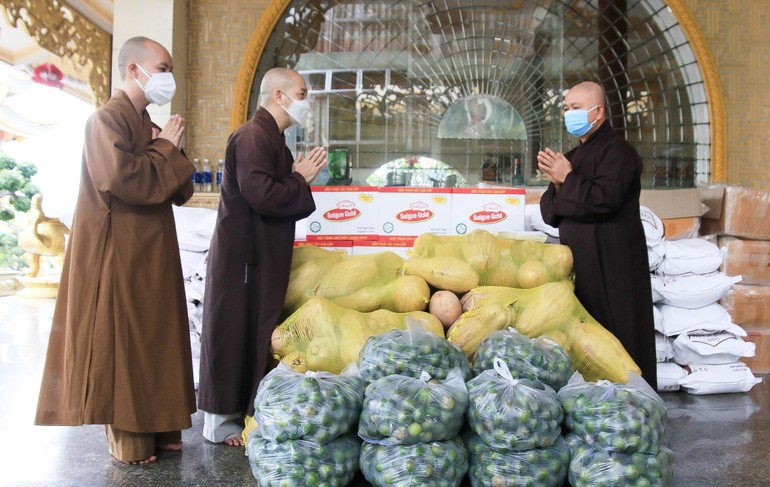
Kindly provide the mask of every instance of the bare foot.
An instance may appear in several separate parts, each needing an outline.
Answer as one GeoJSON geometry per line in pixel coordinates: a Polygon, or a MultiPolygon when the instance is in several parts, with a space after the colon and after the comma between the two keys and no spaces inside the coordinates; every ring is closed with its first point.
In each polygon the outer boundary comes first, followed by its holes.
{"type": "Polygon", "coordinates": [[[181,451],[183,447],[183,441],[178,441],[180,442],[176,442],[164,444],[160,444],[156,445],[156,448],[160,450],[173,451],[181,451]]]}
{"type": "Polygon", "coordinates": [[[238,435],[233,435],[225,439],[223,443],[226,445],[231,446],[244,446],[244,443],[241,434],[236,434],[238,435]]]}
{"type": "Polygon", "coordinates": [[[151,456],[146,458],[142,460],[132,461],[128,461],[118,460],[122,463],[128,465],[140,465],[152,463],[156,461],[157,457],[154,455],[151,456]]]}

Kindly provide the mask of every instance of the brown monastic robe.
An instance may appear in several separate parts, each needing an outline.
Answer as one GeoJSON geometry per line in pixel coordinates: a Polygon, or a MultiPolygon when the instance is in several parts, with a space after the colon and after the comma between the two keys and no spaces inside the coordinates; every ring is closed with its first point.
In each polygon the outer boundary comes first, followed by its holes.
{"type": "Polygon", "coordinates": [[[312,194],[302,175],[292,170],[293,158],[272,114],[260,107],[251,119],[234,132],[228,140],[217,220],[208,255],[207,276],[204,296],[198,405],[201,410],[216,414],[253,413],[253,403],[258,385],[271,363],[270,341],[273,330],[279,323],[289,278],[293,248],[295,222],[311,214],[315,208],[312,194]]]}
{"type": "Polygon", "coordinates": [[[541,199],[540,205],[545,223],[559,228],[560,242],[569,246],[573,253],[575,274],[575,294],[590,314],[618,338],[642,371],[643,377],[653,388],[657,387],[656,370],[656,357],[650,276],[646,239],[641,221],[639,201],[643,164],[636,150],[610,127],[610,122],[606,122],[582,144],[565,154],[574,169],[567,176],[559,191],[551,183],[541,199]]]}
{"type": "Polygon", "coordinates": [[[56,303],[35,423],[52,425],[109,424],[118,429],[139,433],[171,431],[189,428],[195,405],[188,321],[178,245],[171,203],[182,204],[192,195],[191,177],[195,167],[169,140],[152,138],[152,123],[146,110],[139,116],[126,93],[119,91],[89,119],[86,128],[80,188],[56,303]]]}

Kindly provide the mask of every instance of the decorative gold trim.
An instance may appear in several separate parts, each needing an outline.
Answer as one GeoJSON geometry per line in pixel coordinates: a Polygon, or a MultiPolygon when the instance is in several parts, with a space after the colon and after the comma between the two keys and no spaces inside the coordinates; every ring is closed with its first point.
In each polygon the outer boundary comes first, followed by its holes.
{"type": "Polygon", "coordinates": [[[95,24],[109,33],[111,33],[113,28],[113,13],[115,0],[110,0],[106,2],[103,0],[65,0],[66,3],[78,10],[85,16],[95,24]]]}
{"type": "Polygon", "coordinates": [[[703,33],[689,8],[683,0],[666,0],[672,12],[682,27],[694,52],[704,83],[707,94],[710,118],[711,148],[711,181],[723,183],[726,179],[727,139],[725,103],[720,79],[716,65],[703,33]]]}
{"type": "MultiPolygon", "coordinates": [[[[682,27],[694,52],[704,83],[708,100],[711,131],[711,180],[715,182],[724,182],[726,178],[726,158],[727,154],[726,139],[726,117],[725,104],[720,79],[717,68],[700,27],[688,7],[683,0],[665,0],[682,27]]],[[[273,0],[262,16],[250,40],[244,61],[240,69],[236,83],[234,101],[231,117],[231,131],[235,129],[247,120],[249,98],[257,65],[269,38],[291,0],[273,0]]]]}
{"type": "Polygon", "coordinates": [[[231,115],[231,131],[235,130],[247,120],[248,114],[249,97],[256,72],[257,65],[269,39],[283,14],[292,0],[273,0],[262,15],[254,31],[247,48],[244,61],[239,70],[238,76],[236,80],[233,107],[231,115]]]}
{"type": "Polygon", "coordinates": [[[5,0],[0,6],[7,22],[11,25],[22,27],[37,43],[41,47],[58,56],[68,58],[81,67],[89,70],[89,85],[91,89],[94,102],[97,106],[109,100],[110,89],[112,42],[111,35],[97,26],[73,8],[61,0],[5,0]]]}

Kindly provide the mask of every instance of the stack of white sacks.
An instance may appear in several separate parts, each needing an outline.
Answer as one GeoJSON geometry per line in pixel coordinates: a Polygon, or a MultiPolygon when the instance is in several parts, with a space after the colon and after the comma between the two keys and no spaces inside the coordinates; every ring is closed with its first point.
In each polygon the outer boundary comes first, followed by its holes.
{"type": "Polygon", "coordinates": [[[755,356],[755,345],[744,340],[746,333],[741,327],[732,323],[729,313],[718,301],[728,292],[731,286],[741,280],[741,276],[729,276],[718,270],[725,256],[716,244],[700,238],[688,238],[677,240],[664,239],[663,223],[649,208],[641,207],[641,214],[646,236],[650,265],[656,335],[658,391],[682,390],[694,394],[707,394],[749,391],[759,381],[739,358],[755,356]]]}
{"type": "Polygon", "coordinates": [[[189,322],[192,353],[194,380],[197,388],[199,372],[200,346],[200,337],[202,329],[202,313],[205,281],[206,275],[206,259],[216,220],[216,210],[191,207],[174,207],[174,212],[177,235],[180,251],[189,322]]]}

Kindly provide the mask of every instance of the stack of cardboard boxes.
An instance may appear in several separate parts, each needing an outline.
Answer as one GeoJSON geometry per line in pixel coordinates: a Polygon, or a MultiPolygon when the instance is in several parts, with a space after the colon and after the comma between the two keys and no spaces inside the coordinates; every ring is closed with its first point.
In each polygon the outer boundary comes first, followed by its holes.
{"type": "Polygon", "coordinates": [[[356,255],[389,250],[407,258],[416,238],[423,233],[431,233],[437,235],[461,235],[476,229],[483,229],[492,232],[524,232],[525,218],[525,190],[521,188],[427,188],[405,187],[325,186],[312,187],[317,210],[304,221],[302,231],[307,234],[304,240],[298,240],[294,245],[312,245],[356,255]]]}
{"type": "Polygon", "coordinates": [[[698,237],[702,218],[706,209],[702,201],[701,191],[697,189],[665,189],[663,190],[642,190],[640,197],[640,205],[648,208],[661,219],[664,226],[664,237],[668,240],[674,240],[698,237]]]}
{"type": "Polygon", "coordinates": [[[729,275],[742,275],[741,284],[735,284],[720,302],[729,312],[734,323],[744,328],[747,333],[746,339],[756,344],[756,356],[743,359],[754,373],[765,374],[770,373],[770,193],[753,190],[735,186],[727,186],[724,190],[719,211],[714,211],[709,218],[703,218],[701,226],[701,235],[716,235],[718,244],[725,254],[722,270],[729,275]]]}

